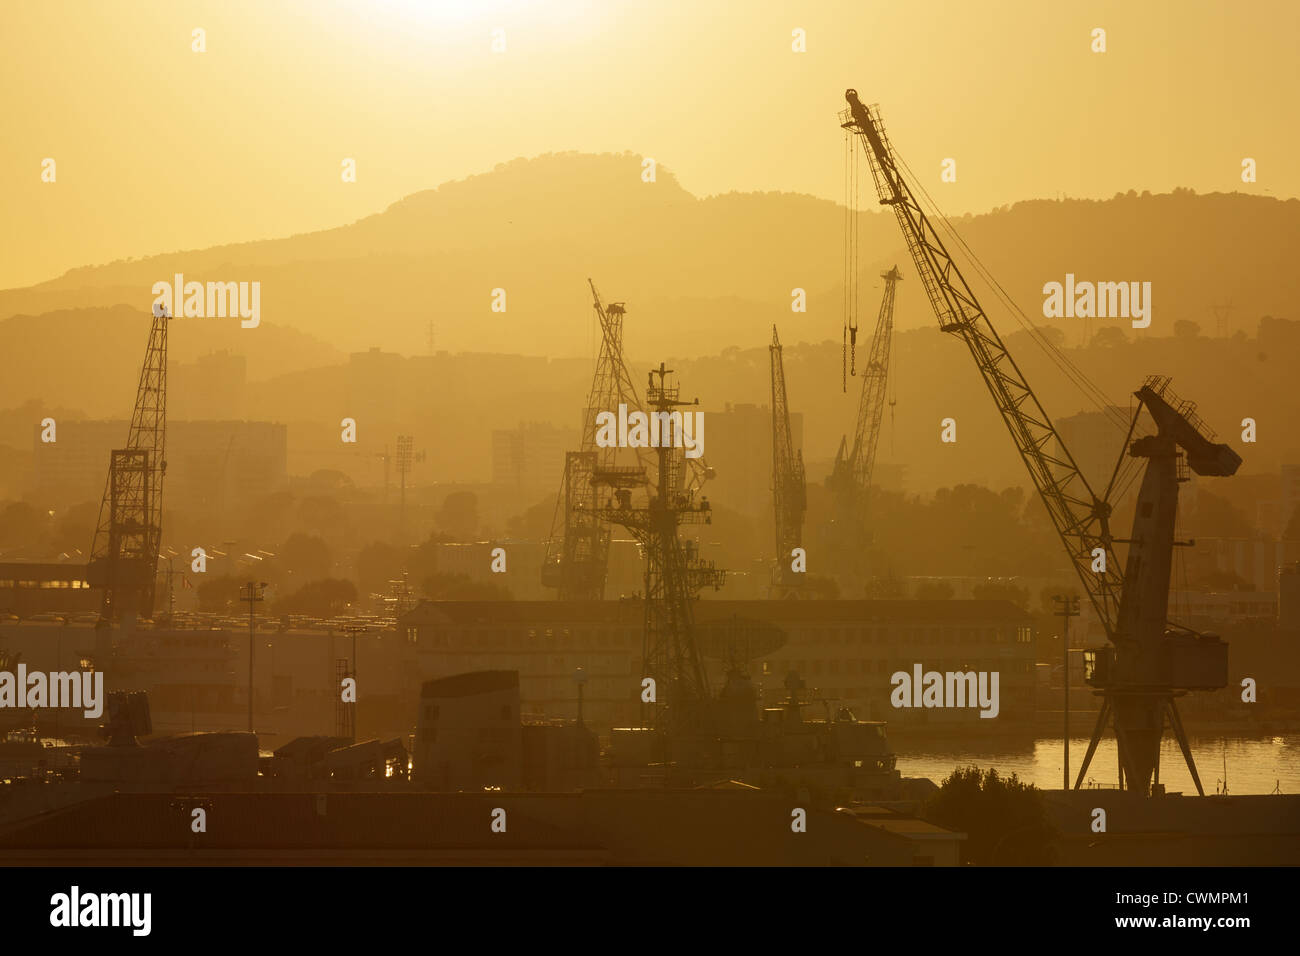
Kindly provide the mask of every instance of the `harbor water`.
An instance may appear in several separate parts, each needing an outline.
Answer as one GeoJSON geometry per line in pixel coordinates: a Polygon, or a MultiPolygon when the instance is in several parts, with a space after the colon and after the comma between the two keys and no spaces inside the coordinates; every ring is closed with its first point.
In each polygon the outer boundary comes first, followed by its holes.
{"type": "MultiPolygon", "coordinates": [[[[1192,753],[1206,794],[1221,793],[1225,776],[1230,794],[1300,793],[1300,734],[1254,738],[1192,737],[1192,753]]],[[[994,768],[1004,777],[1015,773],[1019,779],[1043,789],[1061,789],[1063,744],[1060,738],[1039,738],[1026,746],[977,752],[959,750],[955,740],[953,750],[914,750],[900,745],[897,766],[904,776],[927,777],[939,783],[957,767],[974,765],[983,769],[994,768]]],[[[1177,742],[1168,735],[1163,742],[1160,761],[1160,781],[1169,792],[1181,791],[1194,796],[1196,789],[1177,742]]],[[[1113,737],[1101,740],[1091,762],[1083,786],[1116,787],[1118,780],[1116,744],[1113,737]]],[[[1088,737],[1070,739],[1070,777],[1071,787],[1087,750],[1088,737]]]]}

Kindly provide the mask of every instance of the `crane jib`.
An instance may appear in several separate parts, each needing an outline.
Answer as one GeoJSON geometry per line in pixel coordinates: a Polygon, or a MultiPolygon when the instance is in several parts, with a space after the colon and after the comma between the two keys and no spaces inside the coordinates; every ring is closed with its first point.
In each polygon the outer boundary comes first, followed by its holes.
{"type": "Polygon", "coordinates": [[[1109,508],[1094,493],[961,272],[900,172],[877,115],[861,103],[855,90],[849,88],[845,95],[849,108],[840,125],[862,138],[881,203],[892,206],[928,299],[943,331],[957,332],[968,347],[1083,585],[1109,636],[1114,634],[1124,580],[1108,529],[1109,508]]]}

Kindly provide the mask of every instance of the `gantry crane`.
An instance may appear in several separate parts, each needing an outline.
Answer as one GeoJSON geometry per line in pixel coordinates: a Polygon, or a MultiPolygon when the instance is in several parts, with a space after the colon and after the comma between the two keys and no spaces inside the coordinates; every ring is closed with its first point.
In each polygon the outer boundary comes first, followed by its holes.
{"type": "Polygon", "coordinates": [[[1174,700],[1189,690],[1223,688],[1227,683],[1226,645],[1217,638],[1168,625],[1168,590],[1182,448],[1191,469],[1202,475],[1232,475],[1241,460],[1226,444],[1217,443],[1195,414],[1195,406],[1175,399],[1166,379],[1150,378],[1136,393],[1140,403],[1128,430],[1131,439],[1143,406],[1155,420],[1157,432],[1128,443],[1127,455],[1147,461],[1124,572],[1119,571],[1109,521],[1112,510],[1109,500],[1123,461],[1122,455],[1103,497],[1095,495],[903,176],[901,164],[888,141],[877,108],[863,106],[854,89],[848,89],[840,123],[863,143],[881,204],[893,208],[941,330],[960,336],[968,347],[1057,530],[1081,582],[1105,628],[1111,646],[1090,659],[1089,683],[1100,689],[1104,704],[1075,787],[1079,786],[1108,720],[1113,721],[1119,752],[1121,784],[1146,795],[1158,781],[1159,745],[1167,715],[1199,792],[1203,792],[1174,700]]]}
{"type": "Polygon", "coordinates": [[[831,493],[833,510],[831,528],[833,536],[832,547],[838,563],[857,564],[852,558],[861,553],[866,530],[865,525],[873,472],[887,392],[894,317],[895,287],[902,275],[895,266],[881,275],[885,283],[878,318],[871,342],[868,362],[862,374],[862,386],[852,444],[843,435],[827,484],[831,493]]]}
{"type": "Polygon", "coordinates": [[[794,448],[783,365],[782,348],[775,324],[770,347],[773,468],[773,497],[775,525],[776,563],[774,569],[773,584],[778,597],[798,597],[802,592],[796,582],[802,578],[792,570],[793,550],[801,546],[806,502],[805,473],[801,450],[794,448]]]}
{"type": "Polygon", "coordinates": [[[88,583],[102,589],[100,623],[106,625],[125,620],[152,617],[155,597],[157,563],[160,551],[163,479],[166,471],[165,443],[168,313],[160,306],[155,306],[145,359],[140,374],[126,448],[111,450],[109,471],[87,571],[88,583]]]}

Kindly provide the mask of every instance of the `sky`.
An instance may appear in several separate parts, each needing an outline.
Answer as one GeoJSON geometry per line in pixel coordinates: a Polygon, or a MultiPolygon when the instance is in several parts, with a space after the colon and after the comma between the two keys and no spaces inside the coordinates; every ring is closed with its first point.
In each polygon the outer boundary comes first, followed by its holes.
{"type": "Polygon", "coordinates": [[[491,169],[516,157],[562,151],[633,152],[653,158],[698,197],[741,190],[799,192],[839,201],[843,191],[843,134],[837,119],[846,86],[880,107],[892,141],[949,216],[1034,198],[1107,198],[1122,190],[1242,191],[1290,199],[1300,193],[1300,128],[1290,115],[1300,90],[1294,52],[1300,35],[1300,3],[1193,0],[1055,4],[1038,0],[780,3],[773,0],[666,0],[586,3],[575,0],[137,0],[117,3],[44,0],[0,7],[0,93],[4,131],[0,148],[0,288],[27,286],[90,263],[310,232],[354,221],[414,192],[491,169]],[[1241,182],[1241,162],[1256,160],[1257,183],[1241,182]],[[941,163],[956,160],[957,182],[940,182],[941,163]],[[344,159],[355,159],[356,182],[341,177],[344,159]],[[1106,51],[1092,52],[1096,28],[1105,29],[1106,51]],[[41,181],[45,159],[54,159],[55,182],[41,181]],[[795,30],[803,30],[805,52],[793,51],[795,30]],[[204,52],[195,52],[194,29],[204,30],[204,52]]]}

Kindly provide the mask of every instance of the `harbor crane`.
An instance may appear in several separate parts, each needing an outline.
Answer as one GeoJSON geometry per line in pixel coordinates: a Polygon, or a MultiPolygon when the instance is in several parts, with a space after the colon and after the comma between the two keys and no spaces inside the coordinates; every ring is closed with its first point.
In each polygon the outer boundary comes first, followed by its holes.
{"type": "Polygon", "coordinates": [[[794,447],[786,389],[782,350],[775,324],[770,347],[773,471],[772,487],[775,524],[776,563],[774,568],[773,583],[777,597],[799,597],[802,591],[797,583],[803,576],[792,571],[792,552],[802,545],[803,525],[806,508],[805,470],[801,451],[794,447]]]}
{"type": "Polygon", "coordinates": [[[901,278],[900,270],[895,266],[881,275],[884,287],[878,318],[871,342],[867,365],[862,374],[862,385],[852,443],[843,435],[827,483],[832,499],[832,548],[840,564],[855,564],[854,555],[860,553],[864,535],[871,484],[886,398],[893,329],[896,284],[901,278]]]}
{"type": "MultiPolygon", "coordinates": [[[[623,359],[623,323],[626,313],[625,302],[603,303],[593,281],[589,279],[594,311],[601,330],[601,342],[593,381],[584,412],[580,450],[566,453],[562,487],[557,501],[542,571],[542,584],[557,589],[560,600],[601,600],[604,595],[611,535],[610,526],[596,515],[596,490],[591,479],[595,471],[614,467],[617,448],[596,446],[596,415],[603,410],[616,411],[622,403],[630,410],[641,410],[641,403],[623,359]]],[[[636,454],[642,467],[652,466],[648,457],[639,449],[636,454]]]]}
{"type": "Polygon", "coordinates": [[[163,481],[166,469],[165,448],[168,311],[155,304],[145,358],[141,371],[126,446],[110,451],[109,471],[87,570],[88,584],[102,589],[100,629],[121,621],[129,625],[135,618],[150,619],[153,615],[161,537],[163,481]]]}
{"type": "Polygon", "coordinates": [[[1187,479],[1186,467],[1201,475],[1232,476],[1242,460],[1228,445],[1218,442],[1196,414],[1195,405],[1176,398],[1167,378],[1151,377],[1135,393],[1139,403],[1125,439],[1129,458],[1146,461],[1131,537],[1116,539],[1110,529],[1111,499],[1125,460],[1122,453],[1105,493],[1095,495],[899,168],[903,165],[889,142],[877,107],[866,107],[851,88],[839,120],[864,146],[881,205],[892,207],[941,330],[958,336],[968,347],[1105,631],[1110,645],[1085,657],[1087,681],[1100,692],[1104,702],[1074,789],[1079,788],[1106,724],[1113,723],[1119,752],[1120,786],[1146,795],[1159,783],[1159,751],[1167,717],[1199,793],[1204,793],[1174,700],[1189,691],[1221,689],[1227,685],[1227,645],[1213,634],[1199,634],[1168,622],[1169,585],[1179,482],[1187,479]],[[1155,422],[1157,432],[1132,440],[1143,407],[1155,422]],[[1130,546],[1122,573],[1113,547],[1119,542],[1130,546]]]}
{"type": "MultiPolygon", "coordinates": [[[[603,600],[611,536],[611,526],[598,517],[593,474],[615,467],[618,449],[596,445],[596,415],[603,411],[616,412],[622,403],[629,412],[644,410],[623,358],[623,324],[627,309],[624,302],[603,303],[592,279],[587,279],[601,333],[601,342],[592,384],[584,411],[580,449],[566,453],[562,485],[557,501],[541,573],[542,584],[556,589],[560,600],[603,600]]],[[[696,492],[713,473],[700,457],[688,461],[685,488],[696,492]]],[[[637,465],[651,475],[658,464],[647,449],[635,449],[637,465]]]]}
{"type": "MultiPolygon", "coordinates": [[[[653,726],[667,738],[683,739],[701,734],[707,727],[712,697],[705,665],[695,634],[693,602],[703,587],[721,588],[726,573],[700,557],[696,542],[679,537],[681,524],[711,524],[711,509],[706,497],[697,497],[684,480],[688,470],[681,446],[662,439],[655,452],[657,480],[641,466],[610,466],[595,469],[591,483],[605,498],[591,512],[594,518],[624,526],[641,545],[646,558],[643,649],[644,675],[655,683],[653,726]],[[645,490],[648,499],[644,507],[632,502],[633,489],[645,490]]],[[[699,403],[681,400],[678,386],[669,383],[670,370],[661,365],[651,372],[646,398],[653,415],[679,429],[683,426],[681,408],[699,403]]]]}

